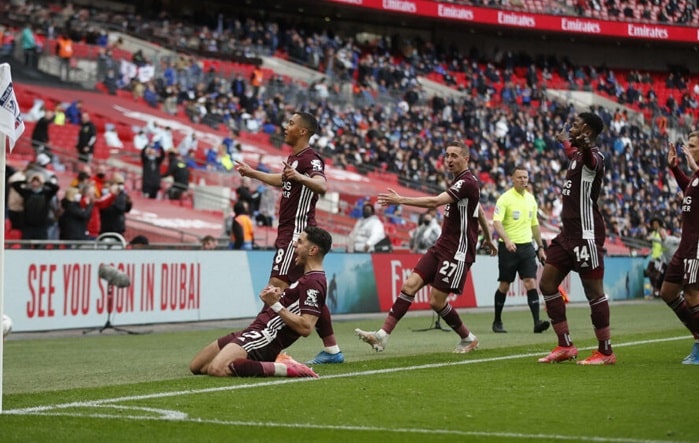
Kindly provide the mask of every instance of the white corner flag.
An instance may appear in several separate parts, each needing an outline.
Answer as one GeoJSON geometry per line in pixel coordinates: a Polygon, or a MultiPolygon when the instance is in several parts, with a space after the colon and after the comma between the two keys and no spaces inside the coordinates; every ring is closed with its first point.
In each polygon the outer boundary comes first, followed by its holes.
{"type": "MultiPolygon", "coordinates": [[[[11,152],[14,147],[16,141],[24,131],[25,127],[14,91],[12,81],[10,65],[7,63],[0,64],[0,133],[8,138],[10,142],[9,146],[11,152]]],[[[5,144],[3,139],[3,149],[5,144]]]]}
{"type": "MultiPolygon", "coordinates": [[[[3,196],[5,191],[6,149],[8,139],[10,151],[14,148],[16,141],[22,134],[25,128],[17,100],[13,89],[10,65],[4,62],[0,67],[0,179],[0,188],[3,196]]],[[[4,311],[4,250],[5,234],[4,229],[0,229],[0,320],[4,311]]],[[[0,338],[0,413],[2,413],[3,385],[3,357],[4,353],[3,340],[0,338]]],[[[5,199],[0,196],[0,214],[5,212],[5,199]]]]}

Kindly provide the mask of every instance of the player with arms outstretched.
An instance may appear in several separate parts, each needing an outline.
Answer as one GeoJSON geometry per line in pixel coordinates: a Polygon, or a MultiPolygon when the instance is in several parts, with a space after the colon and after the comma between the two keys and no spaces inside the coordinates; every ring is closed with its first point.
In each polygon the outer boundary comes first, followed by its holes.
{"type": "MultiPolygon", "coordinates": [[[[293,114],[285,125],[284,132],[284,142],[292,147],[292,152],[284,163],[284,167],[281,173],[268,173],[253,168],[242,162],[236,161],[236,169],[244,177],[250,177],[282,189],[277,236],[275,243],[276,252],[273,261],[269,284],[284,289],[303,274],[303,268],[294,265],[294,242],[307,226],[316,226],[315,211],[318,198],[327,191],[325,172],[325,165],[322,159],[309,145],[310,138],[318,129],[317,120],[310,113],[298,112],[293,114]]],[[[336,342],[329,309],[325,306],[315,328],[325,347],[309,364],[340,363],[344,362],[344,356],[336,342]]]]}
{"type": "Polygon", "coordinates": [[[429,298],[431,308],[461,337],[454,352],[459,353],[468,353],[478,347],[478,339],[464,324],[456,311],[446,299],[450,293],[461,294],[469,271],[475,260],[479,224],[484,233],[484,245],[490,249],[493,256],[498,248],[492,240],[485,215],[479,203],[480,191],[478,181],[468,168],[469,149],[462,141],[451,141],[447,143],[444,162],[448,171],[454,175],[454,180],[448,189],[436,196],[418,197],[403,197],[391,189],[385,194],[379,194],[377,202],[383,206],[394,205],[406,205],[427,208],[435,208],[446,205],[441,234],[434,245],[421,257],[410,276],[404,281],[399,295],[393,304],[380,331],[371,331],[355,330],[356,334],[378,352],[383,351],[394,328],[409,309],[417,292],[426,285],[432,286],[429,298]]]}

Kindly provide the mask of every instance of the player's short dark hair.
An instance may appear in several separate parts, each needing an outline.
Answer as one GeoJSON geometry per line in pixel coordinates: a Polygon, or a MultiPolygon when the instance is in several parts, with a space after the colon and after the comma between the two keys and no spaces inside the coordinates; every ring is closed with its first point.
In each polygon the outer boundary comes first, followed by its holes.
{"type": "Polygon", "coordinates": [[[305,112],[295,112],[299,117],[301,122],[301,126],[309,131],[311,135],[315,134],[318,130],[318,123],[316,118],[312,114],[305,112]]]}
{"type": "Polygon", "coordinates": [[[593,113],[589,112],[583,112],[578,115],[581,120],[593,131],[593,137],[597,137],[604,129],[604,124],[601,118],[597,115],[593,113]]]}
{"type": "Polygon", "coordinates": [[[323,257],[332,249],[332,238],[331,234],[327,231],[319,227],[315,226],[307,226],[304,231],[307,235],[307,240],[316,245],[320,250],[323,257]]]}
{"type": "Polygon", "coordinates": [[[465,155],[469,155],[470,153],[468,146],[462,141],[454,139],[455,140],[449,140],[445,145],[445,147],[455,146],[461,148],[465,155]]]}

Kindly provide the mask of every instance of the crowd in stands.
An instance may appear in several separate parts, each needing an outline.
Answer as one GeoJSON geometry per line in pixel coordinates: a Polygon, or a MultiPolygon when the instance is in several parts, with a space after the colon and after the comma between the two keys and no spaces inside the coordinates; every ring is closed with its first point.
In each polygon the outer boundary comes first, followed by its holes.
{"type": "MultiPolygon", "coordinates": [[[[548,99],[543,92],[555,76],[583,89],[605,92],[622,103],[653,111],[649,127],[630,120],[623,109],[594,108],[607,126],[599,141],[609,160],[602,208],[611,235],[645,238],[651,216],[662,216],[670,230],[678,230],[679,200],[665,162],[667,127],[674,126],[685,133],[696,126],[698,92],[684,72],[670,72],[667,77],[667,86],[681,93],[681,100],[656,101],[651,74],[631,71],[623,79],[604,67],[575,66],[565,59],[539,58],[503,51],[490,57],[473,50],[466,54],[417,39],[382,38],[367,45],[322,29],[318,30],[247,20],[220,21],[216,30],[191,33],[183,30],[196,25],[170,24],[169,19],[151,23],[141,19],[136,22],[140,32],[182,31],[164,33],[180,39],[172,47],[178,49],[185,35],[209,42],[205,53],[222,51],[223,46],[212,41],[220,37],[279,53],[323,72],[329,79],[308,86],[289,82],[279,75],[264,79],[263,84],[255,84],[256,76],[228,78],[190,54],[156,64],[136,54],[129,63],[148,70],[141,77],[124,75],[122,64],[113,87],[130,89],[136,97],[172,113],[183,112],[194,122],[229,128],[234,133],[242,130],[263,131],[278,139],[281,126],[292,110],[303,109],[315,113],[322,131],[313,139],[314,146],[335,166],[355,170],[373,169],[398,176],[408,186],[443,189],[447,180],[441,166],[441,155],[446,140],[466,139],[471,147],[471,166],[481,179],[483,203],[492,205],[507,185],[507,175],[518,162],[528,165],[534,192],[550,224],[558,224],[561,173],[567,160],[553,137],[574,115],[573,106],[548,99]],[[445,84],[452,84],[469,93],[460,97],[426,97],[417,76],[436,72],[445,84]],[[351,85],[350,95],[363,98],[347,104],[343,85],[351,85]]],[[[193,168],[201,165],[192,157],[203,152],[205,167],[229,172],[236,152],[235,142],[204,148],[190,140],[180,149],[181,159],[193,168]]],[[[106,50],[99,64],[106,84],[118,65],[106,50]]],[[[80,13],[72,15],[82,24],[90,21],[80,13]]]]}
{"type": "Polygon", "coordinates": [[[691,0],[671,0],[667,1],[655,0],[435,0],[447,3],[518,10],[525,10],[531,12],[556,15],[575,15],[600,19],[618,21],[628,21],[685,25],[697,24],[696,4],[691,0]]]}
{"type": "MultiPolygon", "coordinates": [[[[6,172],[7,188],[7,217],[10,229],[21,232],[20,238],[24,240],[53,241],[60,240],[81,241],[96,240],[100,234],[109,233],[125,234],[126,229],[125,214],[131,210],[133,203],[125,188],[124,176],[116,171],[109,178],[102,164],[93,175],[90,165],[85,164],[65,190],[59,194],[60,186],[56,176],[52,169],[50,157],[44,153],[40,153],[35,160],[28,162],[24,169],[18,170],[8,164],[6,172]]],[[[41,247],[43,243],[37,243],[33,245],[41,247]]]]}

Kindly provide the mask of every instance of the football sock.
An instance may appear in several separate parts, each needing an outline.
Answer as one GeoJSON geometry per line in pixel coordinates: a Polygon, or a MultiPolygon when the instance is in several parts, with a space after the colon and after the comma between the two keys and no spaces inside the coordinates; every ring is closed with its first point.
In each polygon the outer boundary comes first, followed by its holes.
{"type": "Polygon", "coordinates": [[[683,295],[678,295],[678,297],[673,300],[666,303],[674,312],[680,320],[690,331],[694,335],[695,339],[699,339],[699,331],[693,326],[692,311],[686,301],[683,295]]]}
{"type": "Polygon", "coordinates": [[[270,366],[271,362],[265,362],[263,363],[268,363],[265,369],[262,362],[241,358],[233,361],[229,366],[234,376],[243,377],[265,376],[274,375],[274,366],[270,366]],[[270,371],[273,373],[268,373],[270,371]]]}
{"type": "Polygon", "coordinates": [[[595,330],[595,334],[598,340],[598,351],[606,355],[613,353],[610,340],[610,313],[607,294],[605,294],[593,300],[589,300],[589,304],[591,309],[591,319],[595,330]]]}
{"type": "Polygon", "coordinates": [[[413,302],[415,296],[411,296],[402,291],[393,304],[391,308],[382,328],[387,334],[390,334],[396,325],[409,309],[413,302]]]}
{"type": "Polygon", "coordinates": [[[322,309],[319,317],[316,323],[316,331],[323,341],[324,346],[331,346],[337,344],[334,336],[334,331],[332,325],[331,315],[328,307],[325,304],[322,309]]]}
{"type": "Polygon", "coordinates": [[[567,323],[565,302],[559,291],[557,293],[543,296],[548,314],[551,320],[551,323],[558,338],[558,346],[571,346],[573,343],[570,337],[568,325],[567,323]]]}
{"type": "Polygon", "coordinates": [[[463,339],[469,336],[470,332],[463,323],[460,317],[456,311],[448,302],[445,307],[440,311],[437,312],[440,317],[463,339]]]}
{"type": "Polygon", "coordinates": [[[340,349],[338,345],[333,345],[335,346],[328,346],[324,347],[324,351],[330,354],[336,354],[340,352],[340,349]]]}
{"type": "Polygon", "coordinates": [[[695,339],[699,339],[699,305],[690,308],[691,316],[691,331],[695,339]]]}
{"type": "Polygon", "coordinates": [[[505,302],[506,298],[506,294],[496,289],[494,297],[494,309],[495,313],[494,318],[494,322],[501,322],[501,314],[504,307],[505,302]]]}
{"type": "Polygon", "coordinates": [[[540,320],[539,313],[540,309],[539,296],[537,289],[531,289],[527,291],[527,297],[528,305],[532,315],[535,326],[540,320]]]}

